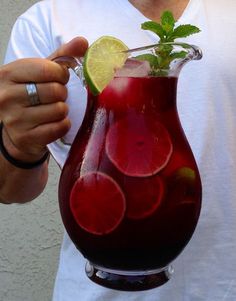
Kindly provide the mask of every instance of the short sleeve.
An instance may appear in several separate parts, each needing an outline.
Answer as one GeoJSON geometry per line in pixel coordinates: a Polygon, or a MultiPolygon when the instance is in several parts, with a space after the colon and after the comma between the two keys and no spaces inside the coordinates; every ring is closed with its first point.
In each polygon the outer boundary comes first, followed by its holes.
{"type": "Polygon", "coordinates": [[[17,59],[29,57],[46,57],[52,53],[54,49],[50,33],[50,22],[49,13],[46,5],[41,4],[47,4],[43,2],[33,6],[17,19],[12,29],[6,52],[4,63],[8,63],[17,59]]]}

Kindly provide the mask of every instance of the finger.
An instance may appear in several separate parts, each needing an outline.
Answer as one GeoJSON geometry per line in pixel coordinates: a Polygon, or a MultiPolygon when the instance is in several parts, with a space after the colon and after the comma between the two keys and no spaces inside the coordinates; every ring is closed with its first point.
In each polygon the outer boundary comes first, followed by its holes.
{"type": "Polygon", "coordinates": [[[66,103],[62,102],[58,102],[49,104],[30,107],[25,109],[24,120],[22,121],[26,126],[27,124],[27,129],[31,129],[43,124],[54,122],[62,120],[66,118],[68,114],[68,106],[66,103]]]}
{"type": "Polygon", "coordinates": [[[1,69],[1,78],[17,83],[28,82],[46,82],[55,81],[60,82],[64,84],[68,82],[69,78],[69,74],[68,69],[50,60],[58,56],[75,56],[80,57],[84,55],[88,45],[87,39],[81,37],[77,37],[72,40],[68,43],[63,45],[51,55],[47,59],[37,58],[20,59],[8,64],[4,65],[1,69]]]}
{"type": "MultiPolygon", "coordinates": [[[[62,102],[66,101],[68,95],[66,86],[56,82],[53,82],[49,83],[42,83],[36,84],[37,89],[37,93],[40,101],[40,104],[48,104],[58,102],[62,102]]],[[[24,88],[24,102],[26,106],[32,106],[29,99],[28,92],[27,93],[25,86],[24,88]]]]}
{"type": "Polygon", "coordinates": [[[45,146],[66,135],[66,134],[69,130],[71,126],[70,120],[66,117],[65,119],[58,121],[40,125],[28,131],[25,141],[32,141],[37,145],[45,146]]]}
{"type": "MultiPolygon", "coordinates": [[[[37,92],[39,99],[41,104],[46,104],[66,101],[67,97],[67,87],[57,82],[52,82],[50,83],[40,83],[36,84],[37,92]]],[[[12,88],[11,89],[7,89],[4,93],[4,104],[1,105],[2,111],[5,107],[5,110],[11,106],[14,106],[15,108],[16,109],[20,107],[27,107],[32,106],[25,84],[19,84],[12,86],[12,88]]]]}
{"type": "Polygon", "coordinates": [[[71,126],[70,120],[67,118],[56,122],[53,122],[40,125],[29,130],[24,124],[20,123],[20,128],[16,131],[10,128],[9,127],[8,132],[12,142],[20,151],[31,154],[37,154],[41,151],[45,149],[46,145],[62,137],[67,133],[71,126]]]}
{"type": "Polygon", "coordinates": [[[3,67],[2,74],[5,74],[4,78],[13,83],[21,83],[34,82],[38,83],[51,82],[53,81],[65,84],[69,81],[69,73],[68,69],[58,64],[47,59],[35,58],[29,58],[27,59],[20,59],[14,62],[8,64],[3,67]]]}
{"type": "Polygon", "coordinates": [[[88,47],[88,41],[83,37],[76,37],[69,42],[65,44],[64,44],[48,57],[49,60],[56,58],[54,57],[63,56],[67,56],[80,57],[84,56],[85,53],[88,47]]]}

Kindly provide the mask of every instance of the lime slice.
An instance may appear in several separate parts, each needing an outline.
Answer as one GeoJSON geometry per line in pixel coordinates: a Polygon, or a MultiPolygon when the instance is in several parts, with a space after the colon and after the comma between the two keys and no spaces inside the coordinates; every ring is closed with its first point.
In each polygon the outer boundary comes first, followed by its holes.
{"type": "Polygon", "coordinates": [[[121,68],[124,64],[127,57],[127,53],[122,52],[129,48],[120,40],[111,36],[103,36],[95,41],[88,49],[85,55],[83,67],[84,67],[84,76],[87,83],[91,91],[95,95],[101,93],[103,89],[107,86],[109,82],[113,79],[116,69],[121,68]]]}
{"type": "Polygon", "coordinates": [[[196,173],[192,168],[188,167],[182,167],[178,169],[175,173],[176,180],[181,180],[185,181],[184,180],[189,182],[190,183],[194,183],[196,179],[196,173]]]}
{"type": "Polygon", "coordinates": [[[173,148],[172,142],[168,131],[165,126],[152,117],[144,114],[132,114],[134,116],[128,115],[124,118],[122,118],[111,126],[108,131],[105,144],[107,155],[111,162],[116,166],[119,171],[128,176],[137,177],[146,177],[151,176],[161,171],[168,163],[172,154],[173,148]]]}
{"type": "Polygon", "coordinates": [[[196,171],[193,169],[189,167],[185,166],[178,168],[173,174],[170,179],[168,192],[168,196],[170,200],[175,200],[176,204],[180,205],[193,204],[197,203],[200,193],[200,186],[196,171]]]}
{"type": "Polygon", "coordinates": [[[73,215],[78,225],[89,233],[97,235],[104,235],[110,233],[116,229],[122,221],[124,217],[126,206],[126,201],[123,193],[119,185],[109,176],[100,172],[92,172],[84,175],[75,182],[70,195],[70,207],[73,215]]]}
{"type": "Polygon", "coordinates": [[[164,185],[160,176],[156,175],[152,177],[139,178],[137,177],[126,177],[123,185],[124,189],[124,193],[126,197],[126,216],[131,219],[136,219],[134,220],[142,219],[148,217],[153,214],[160,205],[162,201],[164,194],[164,185]]]}

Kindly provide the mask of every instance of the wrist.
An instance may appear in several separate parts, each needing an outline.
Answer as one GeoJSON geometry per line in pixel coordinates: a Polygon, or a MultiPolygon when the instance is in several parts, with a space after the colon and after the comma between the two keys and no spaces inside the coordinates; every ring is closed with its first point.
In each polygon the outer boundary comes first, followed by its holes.
{"type": "Polygon", "coordinates": [[[2,121],[0,124],[0,152],[6,160],[16,167],[24,169],[31,169],[40,165],[47,161],[49,154],[48,150],[45,150],[45,151],[38,154],[30,154],[20,151],[12,142],[6,131],[4,129],[2,121]]]}

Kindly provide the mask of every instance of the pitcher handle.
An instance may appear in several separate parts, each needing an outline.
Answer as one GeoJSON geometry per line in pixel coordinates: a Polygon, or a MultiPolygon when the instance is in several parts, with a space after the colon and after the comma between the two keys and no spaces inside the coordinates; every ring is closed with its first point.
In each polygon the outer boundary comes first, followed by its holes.
{"type": "Polygon", "coordinates": [[[63,66],[66,66],[69,70],[69,68],[73,70],[74,72],[79,78],[84,85],[83,65],[82,62],[82,58],[78,58],[66,56],[61,56],[54,58],[51,60],[63,66]]]}
{"type": "MultiPolygon", "coordinates": [[[[79,78],[84,88],[85,88],[85,81],[83,71],[82,58],[78,58],[67,56],[60,56],[52,59],[52,62],[53,61],[63,66],[65,66],[69,69],[72,69],[74,72],[79,78]]],[[[55,160],[58,164],[61,169],[68,155],[69,149],[70,151],[71,144],[66,143],[63,138],[61,138],[53,142],[53,144],[49,145],[48,148],[50,153],[55,160]],[[58,157],[57,154],[61,154],[58,157]],[[55,158],[60,158],[60,160],[59,160],[55,158]]]]}

